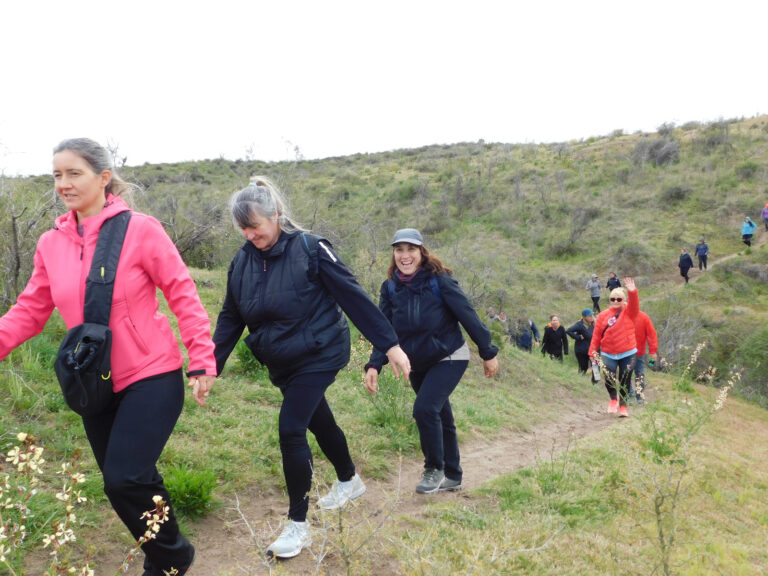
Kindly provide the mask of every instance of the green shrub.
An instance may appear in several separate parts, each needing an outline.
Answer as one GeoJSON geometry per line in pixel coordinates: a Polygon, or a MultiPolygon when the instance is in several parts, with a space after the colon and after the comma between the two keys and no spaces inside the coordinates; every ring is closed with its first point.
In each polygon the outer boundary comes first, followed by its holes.
{"type": "Polygon", "coordinates": [[[741,180],[748,180],[752,178],[758,171],[760,169],[760,165],[756,162],[752,161],[746,161],[736,167],[735,171],[738,176],[741,180]]]}
{"type": "Polygon", "coordinates": [[[179,466],[173,466],[164,473],[164,483],[169,493],[176,513],[183,516],[194,520],[206,515],[215,505],[213,498],[213,491],[217,485],[217,480],[215,475],[211,470],[195,471],[189,468],[185,463],[179,466]]]}

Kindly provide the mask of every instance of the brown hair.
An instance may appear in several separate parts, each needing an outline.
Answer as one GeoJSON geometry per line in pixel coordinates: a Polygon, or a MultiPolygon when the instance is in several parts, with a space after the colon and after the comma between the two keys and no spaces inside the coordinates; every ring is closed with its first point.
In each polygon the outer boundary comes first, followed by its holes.
{"type": "Polygon", "coordinates": [[[69,150],[75,153],[83,159],[97,175],[106,170],[110,171],[111,175],[110,181],[105,188],[105,194],[111,194],[115,196],[119,196],[123,194],[132,192],[137,186],[126,182],[119,177],[113,164],[112,158],[109,151],[97,142],[88,138],[75,138],[65,140],[59,143],[53,150],[54,155],[65,150],[69,150]]]}
{"type": "MultiPolygon", "coordinates": [[[[428,271],[431,277],[432,276],[442,273],[446,273],[452,275],[453,271],[444,265],[437,256],[433,255],[427,250],[425,246],[421,245],[417,247],[419,248],[421,255],[421,260],[420,267],[428,271]]],[[[388,269],[387,276],[390,280],[395,278],[395,272],[397,269],[393,251],[390,264],[388,269]]]]}

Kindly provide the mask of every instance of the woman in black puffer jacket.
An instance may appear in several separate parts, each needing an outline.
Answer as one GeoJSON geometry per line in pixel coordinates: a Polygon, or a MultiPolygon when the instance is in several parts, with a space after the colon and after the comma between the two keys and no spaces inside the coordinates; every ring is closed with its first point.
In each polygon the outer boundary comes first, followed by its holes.
{"type": "Polygon", "coordinates": [[[398,378],[401,370],[407,379],[410,368],[408,360],[398,344],[398,338],[391,326],[325,239],[305,232],[291,220],[279,189],[265,177],[257,177],[250,186],[233,195],[231,206],[234,223],[248,240],[230,264],[226,296],[214,333],[215,355],[219,374],[246,326],[250,332],[245,341],[256,358],[268,368],[271,381],[280,388],[283,398],[279,419],[279,434],[285,479],[290,502],[288,516],[291,521],[267,550],[268,555],[286,558],[295,556],[312,543],[306,516],[312,476],[312,454],[306,438],[307,428],[314,434],[320,448],[334,466],[338,479],[329,493],[318,501],[320,507],[330,511],[365,493],[365,486],[355,471],[344,433],[337,424],[325,397],[325,390],[334,382],[337,372],[348,363],[350,355],[350,334],[342,309],[364,336],[384,351],[398,378]]]}
{"type": "MultiPolygon", "coordinates": [[[[416,394],[413,412],[419,431],[421,446],[425,459],[425,472],[416,489],[419,494],[461,489],[462,473],[455,425],[449,397],[458,384],[469,363],[469,350],[461,331],[460,324],[477,345],[487,378],[494,376],[498,370],[497,347],[492,344],[490,330],[480,319],[450,271],[424,247],[422,235],[415,228],[396,231],[392,244],[394,248],[387,279],[382,285],[379,306],[395,329],[400,342],[412,363],[410,382],[416,394]]],[[[375,347],[366,369],[365,383],[370,393],[376,393],[378,386],[378,374],[387,359],[380,348],[375,347]]]]}

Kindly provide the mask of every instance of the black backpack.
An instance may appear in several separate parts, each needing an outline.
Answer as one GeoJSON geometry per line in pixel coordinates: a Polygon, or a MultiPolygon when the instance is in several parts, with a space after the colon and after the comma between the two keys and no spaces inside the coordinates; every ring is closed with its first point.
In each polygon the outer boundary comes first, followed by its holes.
{"type": "Polygon", "coordinates": [[[111,371],[111,346],[112,336],[109,324],[116,271],[123,243],[131,215],[131,211],[124,211],[102,223],[92,264],[86,281],[84,315],[84,322],[70,329],[60,347],[54,366],[66,403],[74,411],[82,416],[90,416],[102,412],[111,402],[113,398],[111,371]]]}

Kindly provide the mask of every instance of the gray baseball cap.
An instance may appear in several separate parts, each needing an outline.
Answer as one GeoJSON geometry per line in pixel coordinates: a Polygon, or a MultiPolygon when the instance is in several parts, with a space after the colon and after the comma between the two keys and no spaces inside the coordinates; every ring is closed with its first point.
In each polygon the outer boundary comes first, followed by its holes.
{"type": "Polygon", "coordinates": [[[391,245],[393,245],[400,243],[407,243],[419,246],[423,245],[423,238],[421,234],[418,230],[411,228],[397,230],[394,236],[391,245]]]}

